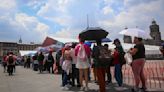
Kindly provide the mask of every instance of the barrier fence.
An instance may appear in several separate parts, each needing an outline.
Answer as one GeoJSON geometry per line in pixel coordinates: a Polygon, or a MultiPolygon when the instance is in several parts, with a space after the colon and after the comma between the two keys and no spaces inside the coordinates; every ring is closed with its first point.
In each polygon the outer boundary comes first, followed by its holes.
{"type": "MultiPolygon", "coordinates": [[[[146,82],[147,88],[154,89],[164,89],[164,60],[147,60],[144,67],[144,73],[146,77],[146,82]]],[[[135,84],[133,73],[131,68],[132,67],[128,65],[124,65],[122,68],[123,76],[123,80],[124,84],[126,84],[132,86],[135,84]]],[[[114,70],[114,68],[113,66],[111,70],[113,77],[114,80],[114,74],[113,76],[114,72],[113,74],[114,70]]]]}

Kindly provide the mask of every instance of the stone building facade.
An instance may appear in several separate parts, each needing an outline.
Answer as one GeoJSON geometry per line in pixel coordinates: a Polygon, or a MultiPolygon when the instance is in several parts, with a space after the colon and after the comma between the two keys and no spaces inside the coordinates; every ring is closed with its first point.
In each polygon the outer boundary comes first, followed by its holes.
{"type": "MultiPolygon", "coordinates": [[[[163,44],[164,40],[161,39],[161,33],[159,29],[159,25],[157,24],[155,20],[153,20],[152,23],[149,28],[150,28],[150,37],[151,35],[152,39],[145,39],[143,40],[144,44],[151,45],[159,45],[157,46],[161,45],[162,42],[163,44]]],[[[124,43],[132,43],[132,38],[129,36],[125,36],[123,37],[124,43]]]]}
{"type": "Polygon", "coordinates": [[[13,42],[0,42],[0,58],[7,54],[8,52],[12,52],[16,55],[19,55],[19,51],[22,50],[33,50],[42,45],[40,44],[25,44],[13,42]]]}

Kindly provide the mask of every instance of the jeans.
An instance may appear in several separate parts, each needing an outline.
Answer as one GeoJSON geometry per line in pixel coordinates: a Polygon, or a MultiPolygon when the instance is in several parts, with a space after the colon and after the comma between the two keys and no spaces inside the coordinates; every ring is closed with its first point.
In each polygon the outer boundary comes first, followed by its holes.
{"type": "Polygon", "coordinates": [[[8,68],[7,70],[10,76],[11,75],[13,74],[13,65],[9,65],[7,66],[8,68]]]}
{"type": "Polygon", "coordinates": [[[121,64],[115,64],[115,78],[119,86],[122,86],[123,81],[122,77],[122,73],[121,64]]]}
{"type": "Polygon", "coordinates": [[[63,86],[67,85],[68,84],[69,76],[70,75],[66,75],[68,74],[64,71],[63,76],[63,86]]]}
{"type": "Polygon", "coordinates": [[[72,77],[71,75],[72,79],[72,86],[76,85],[75,84],[75,78],[77,82],[77,85],[80,85],[79,78],[79,69],[77,69],[75,64],[72,64],[72,77]]]}
{"type": "Polygon", "coordinates": [[[110,83],[112,82],[112,77],[111,73],[110,66],[106,68],[107,78],[107,82],[110,83]]]}

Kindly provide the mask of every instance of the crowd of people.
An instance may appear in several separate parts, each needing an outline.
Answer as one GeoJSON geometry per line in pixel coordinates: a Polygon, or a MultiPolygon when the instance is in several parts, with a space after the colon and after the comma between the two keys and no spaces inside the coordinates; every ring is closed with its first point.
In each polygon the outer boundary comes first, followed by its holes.
{"type": "MultiPolygon", "coordinates": [[[[119,39],[115,39],[113,43],[115,46],[115,50],[111,50],[107,49],[109,48],[108,44],[106,44],[102,46],[101,41],[102,40],[97,40],[96,43],[92,49],[91,50],[90,45],[86,44],[83,39],[80,39],[80,42],[77,44],[73,44],[72,46],[66,45],[65,46],[61,51],[60,64],[59,64],[62,68],[62,86],[64,90],[69,90],[70,86],[75,86],[75,79],[77,79],[77,87],[80,87],[80,90],[88,91],[89,89],[88,82],[90,79],[90,72],[91,68],[93,69],[94,77],[95,82],[99,85],[99,91],[102,92],[106,92],[106,88],[105,90],[107,84],[112,83],[112,78],[110,69],[113,65],[115,67],[114,71],[114,75],[118,85],[118,89],[123,89],[123,80],[122,67],[126,62],[124,58],[125,53],[123,48],[119,39]]],[[[143,71],[143,69],[145,62],[145,48],[143,43],[142,42],[142,38],[139,38],[135,37],[134,42],[135,44],[134,48],[132,48],[127,52],[131,54],[133,58],[133,62],[130,64],[135,77],[135,85],[133,89],[132,87],[132,92],[137,92],[141,90],[145,92],[146,89],[145,78],[143,71]],[[140,89],[139,86],[141,80],[142,86],[140,89]]]]}
{"type": "MultiPolygon", "coordinates": [[[[90,78],[91,72],[91,67],[93,70],[93,74],[94,80],[99,86],[99,92],[106,92],[105,86],[112,82],[112,78],[110,68],[115,66],[114,71],[114,75],[118,85],[118,88],[123,88],[123,80],[122,67],[126,62],[124,58],[125,53],[123,48],[119,39],[115,39],[113,43],[115,45],[115,49],[113,50],[109,50],[109,48],[108,44],[102,45],[101,40],[96,40],[96,42],[93,47],[93,48],[89,47],[92,45],[85,43],[85,40],[81,39],[80,38],[79,43],[66,44],[62,49],[58,51],[55,58],[53,56],[51,50],[46,56],[41,52],[37,53],[33,56],[22,57],[21,61],[23,62],[25,68],[30,68],[32,64],[33,71],[39,71],[39,73],[41,73],[46,70],[50,73],[62,73],[61,84],[63,90],[69,90],[70,87],[79,87],[80,90],[87,91],[89,90],[88,82],[92,79],[90,78]]],[[[145,77],[143,72],[143,68],[145,63],[145,48],[143,43],[142,42],[142,38],[139,38],[135,37],[134,41],[135,45],[133,49],[132,47],[128,52],[132,55],[134,61],[130,64],[132,68],[134,74],[135,82],[135,86],[132,90],[133,92],[137,92],[140,90],[144,91],[146,90],[145,77]],[[142,83],[142,88],[139,88],[140,80],[142,83]]],[[[11,52],[4,56],[3,64],[5,73],[6,69],[10,76],[11,75],[13,74],[13,69],[15,69],[15,63],[16,59],[15,55],[11,52]]]]}

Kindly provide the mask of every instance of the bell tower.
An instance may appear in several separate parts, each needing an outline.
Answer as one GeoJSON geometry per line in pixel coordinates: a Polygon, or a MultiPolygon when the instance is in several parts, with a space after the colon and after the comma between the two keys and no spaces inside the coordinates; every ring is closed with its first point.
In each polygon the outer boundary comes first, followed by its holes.
{"type": "MultiPolygon", "coordinates": [[[[124,35],[123,37],[124,43],[132,43],[132,39],[131,36],[128,36],[124,35]]],[[[129,28],[125,27],[125,30],[129,28]]]]}
{"type": "Polygon", "coordinates": [[[161,40],[161,34],[159,30],[159,25],[157,25],[155,20],[153,18],[152,24],[150,26],[150,35],[153,39],[154,40],[158,42],[162,41],[161,40]]]}
{"type": "Polygon", "coordinates": [[[19,43],[22,43],[22,40],[20,36],[19,43]]]}

